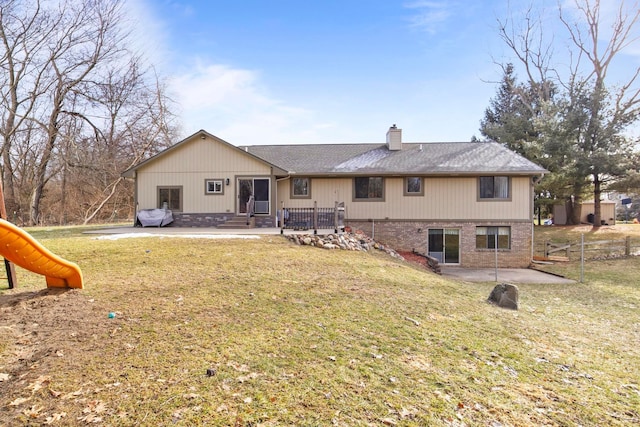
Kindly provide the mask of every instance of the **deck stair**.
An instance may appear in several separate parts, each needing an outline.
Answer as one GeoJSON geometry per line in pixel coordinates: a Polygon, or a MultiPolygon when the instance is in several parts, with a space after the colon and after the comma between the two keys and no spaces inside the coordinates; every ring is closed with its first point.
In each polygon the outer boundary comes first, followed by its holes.
{"type": "Polygon", "coordinates": [[[222,229],[250,229],[255,228],[255,218],[253,217],[249,218],[249,224],[247,224],[247,216],[236,216],[217,226],[217,228],[222,229]]]}

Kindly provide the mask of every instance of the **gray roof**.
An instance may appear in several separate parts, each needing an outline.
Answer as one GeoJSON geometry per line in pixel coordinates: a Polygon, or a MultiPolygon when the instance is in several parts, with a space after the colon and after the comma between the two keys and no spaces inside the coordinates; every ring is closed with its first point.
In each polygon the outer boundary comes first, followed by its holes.
{"type": "Polygon", "coordinates": [[[308,145],[265,145],[242,147],[252,154],[292,174],[303,175],[347,175],[366,174],[395,175],[418,174],[422,175],[485,174],[539,175],[546,172],[545,169],[497,143],[491,142],[461,142],[457,143],[402,143],[402,150],[390,151],[385,144],[330,144],[308,145]]]}

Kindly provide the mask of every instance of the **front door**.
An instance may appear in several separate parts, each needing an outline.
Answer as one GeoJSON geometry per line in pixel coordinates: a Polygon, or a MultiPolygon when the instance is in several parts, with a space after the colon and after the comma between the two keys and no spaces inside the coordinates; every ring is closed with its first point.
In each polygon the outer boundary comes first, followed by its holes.
{"type": "Polygon", "coordinates": [[[440,263],[447,264],[459,264],[459,251],[460,247],[459,238],[459,229],[429,229],[428,236],[428,255],[437,259],[440,263]]]}
{"type": "Polygon", "coordinates": [[[270,214],[270,178],[240,178],[238,181],[238,198],[239,202],[238,207],[238,214],[247,214],[247,204],[252,194],[254,197],[254,213],[259,214],[270,214]]]}

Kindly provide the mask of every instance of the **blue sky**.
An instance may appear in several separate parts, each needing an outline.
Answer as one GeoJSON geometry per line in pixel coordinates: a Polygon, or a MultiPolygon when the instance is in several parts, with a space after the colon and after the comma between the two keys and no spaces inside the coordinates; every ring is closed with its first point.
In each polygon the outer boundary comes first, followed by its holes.
{"type": "MultiPolygon", "coordinates": [[[[388,127],[394,124],[403,129],[403,141],[410,142],[467,141],[474,135],[480,137],[479,124],[502,73],[493,60],[504,61],[508,53],[499,39],[496,18],[504,18],[506,1],[424,0],[211,0],[130,0],[131,16],[137,23],[136,38],[149,59],[167,81],[170,94],[178,105],[183,127],[182,138],[202,128],[234,145],[324,143],[383,142],[388,127]]],[[[511,7],[516,10],[529,2],[512,0],[511,7]]]]}

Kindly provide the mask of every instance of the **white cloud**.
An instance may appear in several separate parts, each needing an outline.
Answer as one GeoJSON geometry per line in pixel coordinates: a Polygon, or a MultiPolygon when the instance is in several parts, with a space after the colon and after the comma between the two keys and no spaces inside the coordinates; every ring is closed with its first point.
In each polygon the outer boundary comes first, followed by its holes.
{"type": "Polygon", "coordinates": [[[130,33],[129,39],[132,44],[132,48],[135,52],[142,53],[147,61],[157,67],[166,66],[167,62],[170,58],[169,49],[168,51],[169,42],[166,37],[168,33],[163,22],[153,14],[153,9],[146,4],[146,0],[129,0],[123,3],[123,11],[126,19],[125,24],[130,33]]]}
{"type": "Polygon", "coordinates": [[[223,108],[233,108],[246,102],[248,97],[263,103],[255,88],[256,74],[247,70],[234,69],[223,65],[207,65],[199,63],[191,68],[177,75],[171,79],[171,86],[187,110],[195,110],[214,107],[223,108]]]}
{"type": "Polygon", "coordinates": [[[440,31],[445,23],[454,15],[454,10],[456,6],[455,2],[445,1],[436,1],[420,0],[403,4],[405,8],[415,10],[415,14],[410,18],[411,26],[427,33],[434,34],[440,31]]]}
{"type": "MultiPolygon", "coordinates": [[[[172,46],[172,36],[169,27],[157,13],[150,0],[128,0],[125,4],[135,50],[145,53],[149,62],[153,64],[167,83],[169,94],[178,106],[176,113],[183,124],[183,138],[202,128],[236,145],[287,143],[310,143],[325,142],[331,138],[337,125],[329,121],[318,118],[316,112],[307,108],[287,103],[282,96],[272,94],[259,71],[216,63],[209,59],[189,57],[172,46]]],[[[195,13],[194,8],[185,2],[171,0],[166,3],[176,16],[190,16],[195,13]]]]}
{"type": "Polygon", "coordinates": [[[175,12],[180,15],[187,16],[192,16],[195,14],[195,10],[191,5],[178,1],[173,1],[168,3],[175,12]]]}
{"type": "Polygon", "coordinates": [[[169,80],[169,88],[173,97],[181,107],[185,136],[203,128],[235,145],[246,145],[285,143],[309,143],[322,141],[321,134],[335,126],[330,123],[318,123],[315,112],[307,109],[290,105],[270,94],[261,82],[260,74],[255,71],[235,68],[225,65],[198,62],[169,80]]]}

